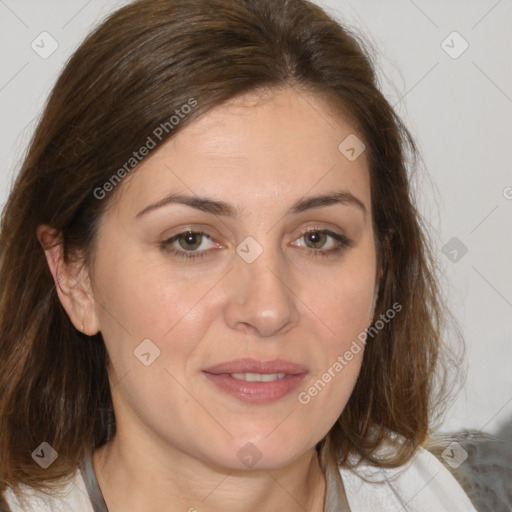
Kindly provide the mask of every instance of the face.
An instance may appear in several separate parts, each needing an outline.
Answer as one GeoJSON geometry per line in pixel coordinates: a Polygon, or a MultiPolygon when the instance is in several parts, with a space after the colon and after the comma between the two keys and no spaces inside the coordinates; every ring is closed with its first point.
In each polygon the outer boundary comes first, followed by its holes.
{"type": "Polygon", "coordinates": [[[334,118],[318,97],[288,88],[261,95],[247,95],[215,109],[189,125],[144,161],[121,185],[99,228],[94,264],[91,275],[96,318],[111,360],[111,385],[119,433],[129,439],[148,439],[219,467],[247,469],[259,458],[257,469],[281,468],[314,447],[327,433],[345,407],[359,373],[363,350],[350,350],[358,336],[371,323],[376,276],[376,257],[372,224],[368,162],[364,151],[358,158],[337,148],[355,130],[342,119],[334,118]]]}

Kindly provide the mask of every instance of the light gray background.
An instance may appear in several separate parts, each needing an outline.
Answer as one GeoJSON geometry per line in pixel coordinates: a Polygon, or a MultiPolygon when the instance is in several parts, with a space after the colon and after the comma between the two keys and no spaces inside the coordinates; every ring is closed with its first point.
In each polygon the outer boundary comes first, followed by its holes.
{"type": "MultiPolygon", "coordinates": [[[[421,208],[430,224],[439,260],[446,273],[445,290],[463,331],[467,346],[467,382],[443,423],[443,430],[470,428],[492,432],[512,417],[512,62],[512,0],[448,1],[393,0],[379,1],[318,0],[319,4],[370,40],[376,52],[383,91],[405,120],[420,146],[430,178],[420,176],[416,183],[421,208]],[[441,249],[453,236],[468,248],[466,254],[451,252],[450,258],[460,258],[454,263],[441,249]],[[463,47],[464,41],[451,33],[458,32],[470,47],[457,58],[452,58],[445,49],[456,55],[463,47]]],[[[0,207],[4,204],[12,178],[19,168],[25,150],[47,96],[65,61],[89,31],[109,12],[127,2],[91,0],[0,0],[0,103],[2,115],[0,122],[0,153],[2,157],[0,176],[0,207]],[[30,47],[44,30],[58,42],[57,50],[44,60],[30,47]]]]}

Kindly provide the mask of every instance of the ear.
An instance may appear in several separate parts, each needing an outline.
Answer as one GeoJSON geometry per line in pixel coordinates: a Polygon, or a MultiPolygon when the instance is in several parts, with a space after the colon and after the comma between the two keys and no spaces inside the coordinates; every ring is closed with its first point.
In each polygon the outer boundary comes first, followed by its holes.
{"type": "Polygon", "coordinates": [[[64,256],[64,250],[60,233],[52,227],[45,225],[39,225],[36,232],[37,237],[45,253],[48,265],[54,280],[59,299],[76,329],[90,336],[97,334],[99,330],[99,325],[94,306],[94,301],[89,273],[81,262],[66,262],[64,256]]]}

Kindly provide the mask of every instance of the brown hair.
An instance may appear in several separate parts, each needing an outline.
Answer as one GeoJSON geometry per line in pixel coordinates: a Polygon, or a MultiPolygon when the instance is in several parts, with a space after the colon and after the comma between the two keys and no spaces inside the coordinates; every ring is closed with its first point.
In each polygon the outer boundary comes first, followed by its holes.
{"type": "Polygon", "coordinates": [[[375,320],[397,302],[403,310],[368,341],[359,378],[345,409],[327,436],[340,464],[349,465],[349,454],[357,454],[378,466],[401,466],[428,437],[435,396],[436,368],[441,367],[441,304],[432,258],[420,217],[413,204],[406,165],[407,154],[414,156],[417,150],[409,133],[377,87],[372,61],[360,41],[317,6],[304,0],[139,0],[118,10],[89,35],[68,62],[53,89],[3,213],[0,240],[0,434],[1,485],[15,487],[21,482],[40,488],[75,470],[86,450],[103,445],[116,430],[107,371],[108,358],[101,334],[89,338],[75,329],[61,305],[35,230],[39,224],[48,224],[60,232],[66,258],[82,258],[87,264],[94,252],[95,232],[100,218],[116,191],[99,201],[96,194],[158,127],[192,99],[198,104],[162,136],[159,145],[213,107],[246,92],[289,86],[322,95],[331,107],[347,114],[365,143],[370,164],[373,219],[377,248],[383,271],[376,308],[375,320]],[[60,453],[58,459],[45,471],[32,461],[31,453],[44,440],[60,453]],[[396,452],[387,458],[377,457],[376,451],[392,432],[400,435],[396,452]]]}

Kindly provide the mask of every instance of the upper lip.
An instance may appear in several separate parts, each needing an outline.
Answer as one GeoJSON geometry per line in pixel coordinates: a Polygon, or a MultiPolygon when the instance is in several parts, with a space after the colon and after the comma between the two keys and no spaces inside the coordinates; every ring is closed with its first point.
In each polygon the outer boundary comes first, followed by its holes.
{"type": "Polygon", "coordinates": [[[254,373],[262,374],[283,373],[291,375],[298,375],[308,372],[304,366],[291,362],[279,359],[268,361],[262,361],[252,358],[243,358],[217,364],[203,370],[204,372],[212,374],[254,373]]]}

